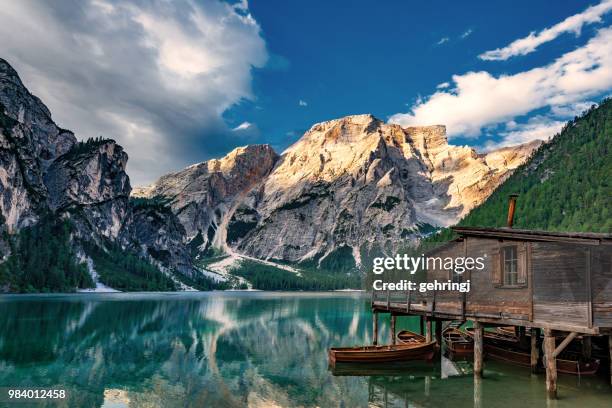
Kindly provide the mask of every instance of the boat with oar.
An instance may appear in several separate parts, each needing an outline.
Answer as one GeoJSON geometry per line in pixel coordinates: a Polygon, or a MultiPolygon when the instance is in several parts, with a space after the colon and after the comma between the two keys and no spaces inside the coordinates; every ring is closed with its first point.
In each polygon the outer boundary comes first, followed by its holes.
{"type": "Polygon", "coordinates": [[[456,328],[447,328],[442,333],[442,337],[447,350],[452,357],[464,357],[473,355],[474,347],[473,339],[464,332],[456,328]]]}
{"type": "Polygon", "coordinates": [[[427,342],[423,336],[407,331],[398,333],[399,344],[393,345],[381,345],[350,347],[329,348],[328,355],[330,364],[334,364],[338,362],[365,363],[394,362],[417,360],[430,360],[434,357],[436,341],[427,342]],[[399,340],[401,333],[403,340],[399,340]]]}
{"type": "MultiPolygon", "coordinates": [[[[600,365],[600,360],[596,359],[585,359],[576,353],[562,353],[560,357],[556,359],[557,372],[578,375],[594,375],[597,371],[600,365]]],[[[515,365],[526,367],[530,367],[531,361],[530,353],[519,349],[513,348],[501,347],[491,344],[484,343],[484,348],[485,356],[493,360],[505,362],[515,365]]]]}

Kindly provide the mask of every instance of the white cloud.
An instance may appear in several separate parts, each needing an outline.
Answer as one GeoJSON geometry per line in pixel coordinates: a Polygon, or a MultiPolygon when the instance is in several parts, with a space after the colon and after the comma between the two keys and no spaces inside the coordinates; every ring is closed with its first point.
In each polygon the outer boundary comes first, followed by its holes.
{"type": "Polygon", "coordinates": [[[448,82],[444,82],[439,84],[436,86],[436,89],[444,89],[449,87],[450,85],[450,83],[448,82]]]}
{"type": "Polygon", "coordinates": [[[550,64],[510,75],[494,76],[484,71],[453,76],[453,86],[448,89],[439,90],[423,100],[414,104],[410,112],[396,114],[390,117],[391,122],[403,125],[421,125],[446,124],[449,137],[461,135],[475,137],[480,135],[482,128],[507,122],[537,109],[559,107],[586,101],[590,97],[598,96],[612,88],[612,28],[603,28],[584,46],[563,55],[550,64]]]}
{"type": "Polygon", "coordinates": [[[449,41],[450,40],[449,37],[443,37],[435,44],[440,45],[441,45],[449,41]]]}
{"type": "Polygon", "coordinates": [[[572,118],[581,114],[589,109],[592,105],[597,104],[593,101],[581,101],[577,102],[564,105],[557,105],[551,107],[551,113],[559,117],[568,118],[572,118]]]}
{"type": "Polygon", "coordinates": [[[460,37],[462,38],[460,39],[464,39],[471,35],[473,31],[472,29],[469,29],[467,30],[463,33],[462,33],[460,37]]]}
{"type": "Polygon", "coordinates": [[[299,100],[298,105],[303,107],[308,106],[308,103],[307,102],[303,100],[299,100]]]}
{"type": "Polygon", "coordinates": [[[532,32],[526,37],[518,39],[509,44],[508,46],[485,52],[478,57],[484,60],[506,60],[515,56],[525,55],[535,51],[542,44],[552,41],[562,34],[572,32],[577,36],[580,35],[581,30],[584,25],[600,22],[602,16],[612,10],[612,0],[603,0],[598,5],[592,6],[580,13],[569,17],[561,22],[543,30],[537,33],[532,32]]]}
{"type": "Polygon", "coordinates": [[[514,126],[507,127],[505,131],[499,133],[502,138],[500,142],[489,142],[485,144],[485,150],[491,150],[497,148],[509,146],[529,142],[535,140],[547,140],[556,134],[560,132],[566,122],[553,119],[547,116],[538,115],[529,119],[527,123],[518,124],[514,123],[514,126]]]}
{"type": "Polygon", "coordinates": [[[75,5],[70,2],[47,3],[27,0],[3,4],[0,10],[0,54],[18,71],[27,87],[47,104],[59,126],[73,130],[81,138],[101,135],[115,139],[125,147],[130,157],[128,170],[133,184],[145,183],[170,170],[223,153],[242,141],[223,121],[221,114],[243,98],[251,98],[251,67],[263,67],[267,58],[266,45],[260,34],[260,27],[249,13],[246,0],[233,5],[217,0],[167,2],[162,0],[128,2],[92,0],[75,5]]]}
{"type": "Polygon", "coordinates": [[[507,122],[506,123],[505,125],[506,129],[515,129],[518,125],[516,121],[515,120],[511,120],[507,122]]]}
{"type": "Polygon", "coordinates": [[[251,123],[246,121],[244,122],[243,122],[239,125],[233,128],[232,130],[235,131],[246,130],[252,128],[254,125],[251,123]]]}

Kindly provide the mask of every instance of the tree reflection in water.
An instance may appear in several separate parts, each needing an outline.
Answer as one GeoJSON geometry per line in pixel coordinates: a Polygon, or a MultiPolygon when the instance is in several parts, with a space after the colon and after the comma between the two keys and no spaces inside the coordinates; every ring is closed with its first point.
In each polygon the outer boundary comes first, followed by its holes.
{"type": "Polygon", "coordinates": [[[327,369],[326,351],[328,346],[345,343],[354,344],[370,337],[366,314],[367,300],[352,295],[222,294],[130,295],[126,294],[4,297],[0,302],[0,386],[66,387],[70,392],[69,406],[102,406],[105,395],[126,398],[138,405],[147,403],[166,406],[205,405],[224,406],[264,405],[274,402],[281,405],[323,405],[343,402],[351,406],[359,405],[358,399],[367,400],[367,394],[341,392],[351,387],[352,380],[335,381],[327,369]]]}

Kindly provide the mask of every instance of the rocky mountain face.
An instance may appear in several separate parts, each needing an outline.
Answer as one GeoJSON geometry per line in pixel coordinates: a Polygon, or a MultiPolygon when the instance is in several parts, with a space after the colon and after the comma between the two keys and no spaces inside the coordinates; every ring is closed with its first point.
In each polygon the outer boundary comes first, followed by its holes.
{"type": "Polygon", "coordinates": [[[54,212],[76,214],[73,218],[79,225],[78,231],[84,236],[91,235],[100,236],[114,240],[118,237],[129,211],[128,199],[131,189],[129,179],[125,171],[128,157],[121,147],[113,141],[104,140],[87,146],[78,145],[70,151],[54,160],[45,173],[44,178],[49,196],[47,202],[50,210],[54,212]]]}
{"type": "Polygon", "coordinates": [[[314,125],[300,140],[278,157],[269,146],[253,146],[237,149],[224,158],[191,166],[180,172],[165,176],[151,186],[133,190],[133,194],[144,197],[165,196],[172,200],[172,207],[188,233],[188,239],[199,244],[201,250],[212,246],[262,259],[321,263],[328,259],[340,258],[353,260],[358,264],[362,256],[376,249],[391,251],[399,245],[429,232],[434,228],[452,224],[481,202],[519,165],[524,162],[539,142],[478,154],[473,148],[448,145],[444,126],[410,127],[406,128],[382,122],[370,115],[355,115],[314,125]]]}
{"type": "Polygon", "coordinates": [[[0,125],[2,129],[0,136],[0,209],[5,221],[4,227],[11,232],[36,222],[40,211],[46,207],[49,194],[44,181],[44,176],[51,163],[60,156],[69,151],[76,143],[76,138],[72,133],[56,126],[49,111],[39,99],[29,93],[23,85],[16,72],[5,61],[0,59],[0,125]]]}
{"type": "MultiPolygon", "coordinates": [[[[138,253],[163,267],[189,274],[194,270],[190,265],[190,256],[184,248],[183,241],[185,230],[174,214],[143,206],[134,209],[130,202],[131,185],[125,170],[128,158],[122,147],[112,140],[98,139],[79,143],[72,132],[62,129],[55,124],[47,107],[26,89],[15,70],[5,61],[0,59],[0,222],[0,229],[9,234],[14,234],[24,227],[35,224],[46,215],[70,220],[73,227],[72,235],[77,251],[81,252],[80,243],[89,242],[99,246],[109,242],[138,253]],[[167,254],[159,258],[152,255],[167,254]]],[[[0,244],[1,254],[6,254],[8,247],[5,237],[0,244]]]]}
{"type": "Polygon", "coordinates": [[[246,195],[267,176],[278,159],[277,155],[269,145],[252,145],[238,148],[221,159],[216,159],[193,165],[179,172],[163,176],[153,185],[142,188],[135,188],[131,195],[137,197],[156,197],[161,196],[171,198],[171,206],[184,228],[190,240],[195,240],[202,249],[208,249],[214,242],[217,247],[224,247],[228,220],[227,216],[241,210],[236,207],[244,200],[246,195]]]}
{"type": "Polygon", "coordinates": [[[16,73],[6,61],[0,59],[0,230],[0,255],[5,256],[10,249],[7,237],[49,215],[57,219],[68,219],[73,227],[71,238],[77,252],[82,254],[85,243],[103,247],[108,244],[148,259],[166,273],[178,272],[194,281],[201,277],[192,263],[194,253],[204,255],[220,250],[228,254],[261,259],[308,263],[334,269],[346,264],[352,267],[374,251],[390,252],[438,227],[453,224],[485,199],[539,144],[535,143],[480,154],[470,147],[449,146],[443,126],[409,127],[387,124],[369,115],[350,116],[314,125],[301,139],[279,156],[269,145],[254,145],[238,148],[224,157],[193,165],[181,171],[164,176],[150,186],[132,189],[125,170],[128,156],[113,140],[98,139],[78,142],[73,133],[56,126],[47,107],[27,90],[16,73]]]}

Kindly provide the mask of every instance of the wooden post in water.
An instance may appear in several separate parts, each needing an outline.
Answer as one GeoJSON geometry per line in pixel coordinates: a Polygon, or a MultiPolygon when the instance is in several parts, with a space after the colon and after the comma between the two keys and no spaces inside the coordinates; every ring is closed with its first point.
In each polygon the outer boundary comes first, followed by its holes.
{"type": "Polygon", "coordinates": [[[612,386],[612,335],[611,333],[608,337],[609,354],[610,358],[610,383],[612,386]]]}
{"type": "Polygon", "coordinates": [[[546,378],[546,388],[548,397],[555,400],[557,396],[557,380],[556,357],[553,355],[556,347],[555,340],[551,329],[544,329],[544,350],[545,356],[546,378]]]}
{"type": "Polygon", "coordinates": [[[585,359],[590,359],[592,355],[592,338],[593,337],[584,335],[582,341],[582,352],[585,359]]]}
{"type": "Polygon", "coordinates": [[[474,377],[474,408],[481,408],[482,406],[482,379],[478,377],[474,377]]]}
{"type": "Polygon", "coordinates": [[[516,329],[518,332],[519,339],[519,343],[521,346],[521,348],[525,348],[525,349],[529,347],[529,341],[527,338],[527,334],[526,336],[527,331],[526,327],[520,326],[519,325],[516,329]]]}
{"type": "Polygon", "coordinates": [[[482,324],[477,321],[474,324],[474,378],[481,378],[483,369],[483,332],[484,330],[482,324]]]}
{"type": "Polygon", "coordinates": [[[424,324],[423,319],[425,318],[421,315],[420,317],[419,315],[420,330],[420,334],[422,335],[426,334],[424,332],[424,324]]]}
{"type": "Polygon", "coordinates": [[[539,329],[533,327],[530,329],[531,353],[531,373],[536,374],[538,370],[539,352],[538,342],[539,336],[539,329]]]}
{"type": "Polygon", "coordinates": [[[442,346],[442,320],[437,319],[435,323],[435,339],[437,343],[438,350],[442,351],[441,350],[442,346]]]}
{"type": "Polygon", "coordinates": [[[373,313],[373,345],[377,345],[378,343],[378,313],[379,312],[375,311],[373,313]]]}
{"type": "Polygon", "coordinates": [[[392,314],[391,317],[390,336],[391,334],[391,344],[395,345],[396,343],[396,316],[392,314]]]}
{"type": "Polygon", "coordinates": [[[427,343],[432,341],[432,319],[428,317],[426,317],[426,335],[425,335],[427,343]]]}

